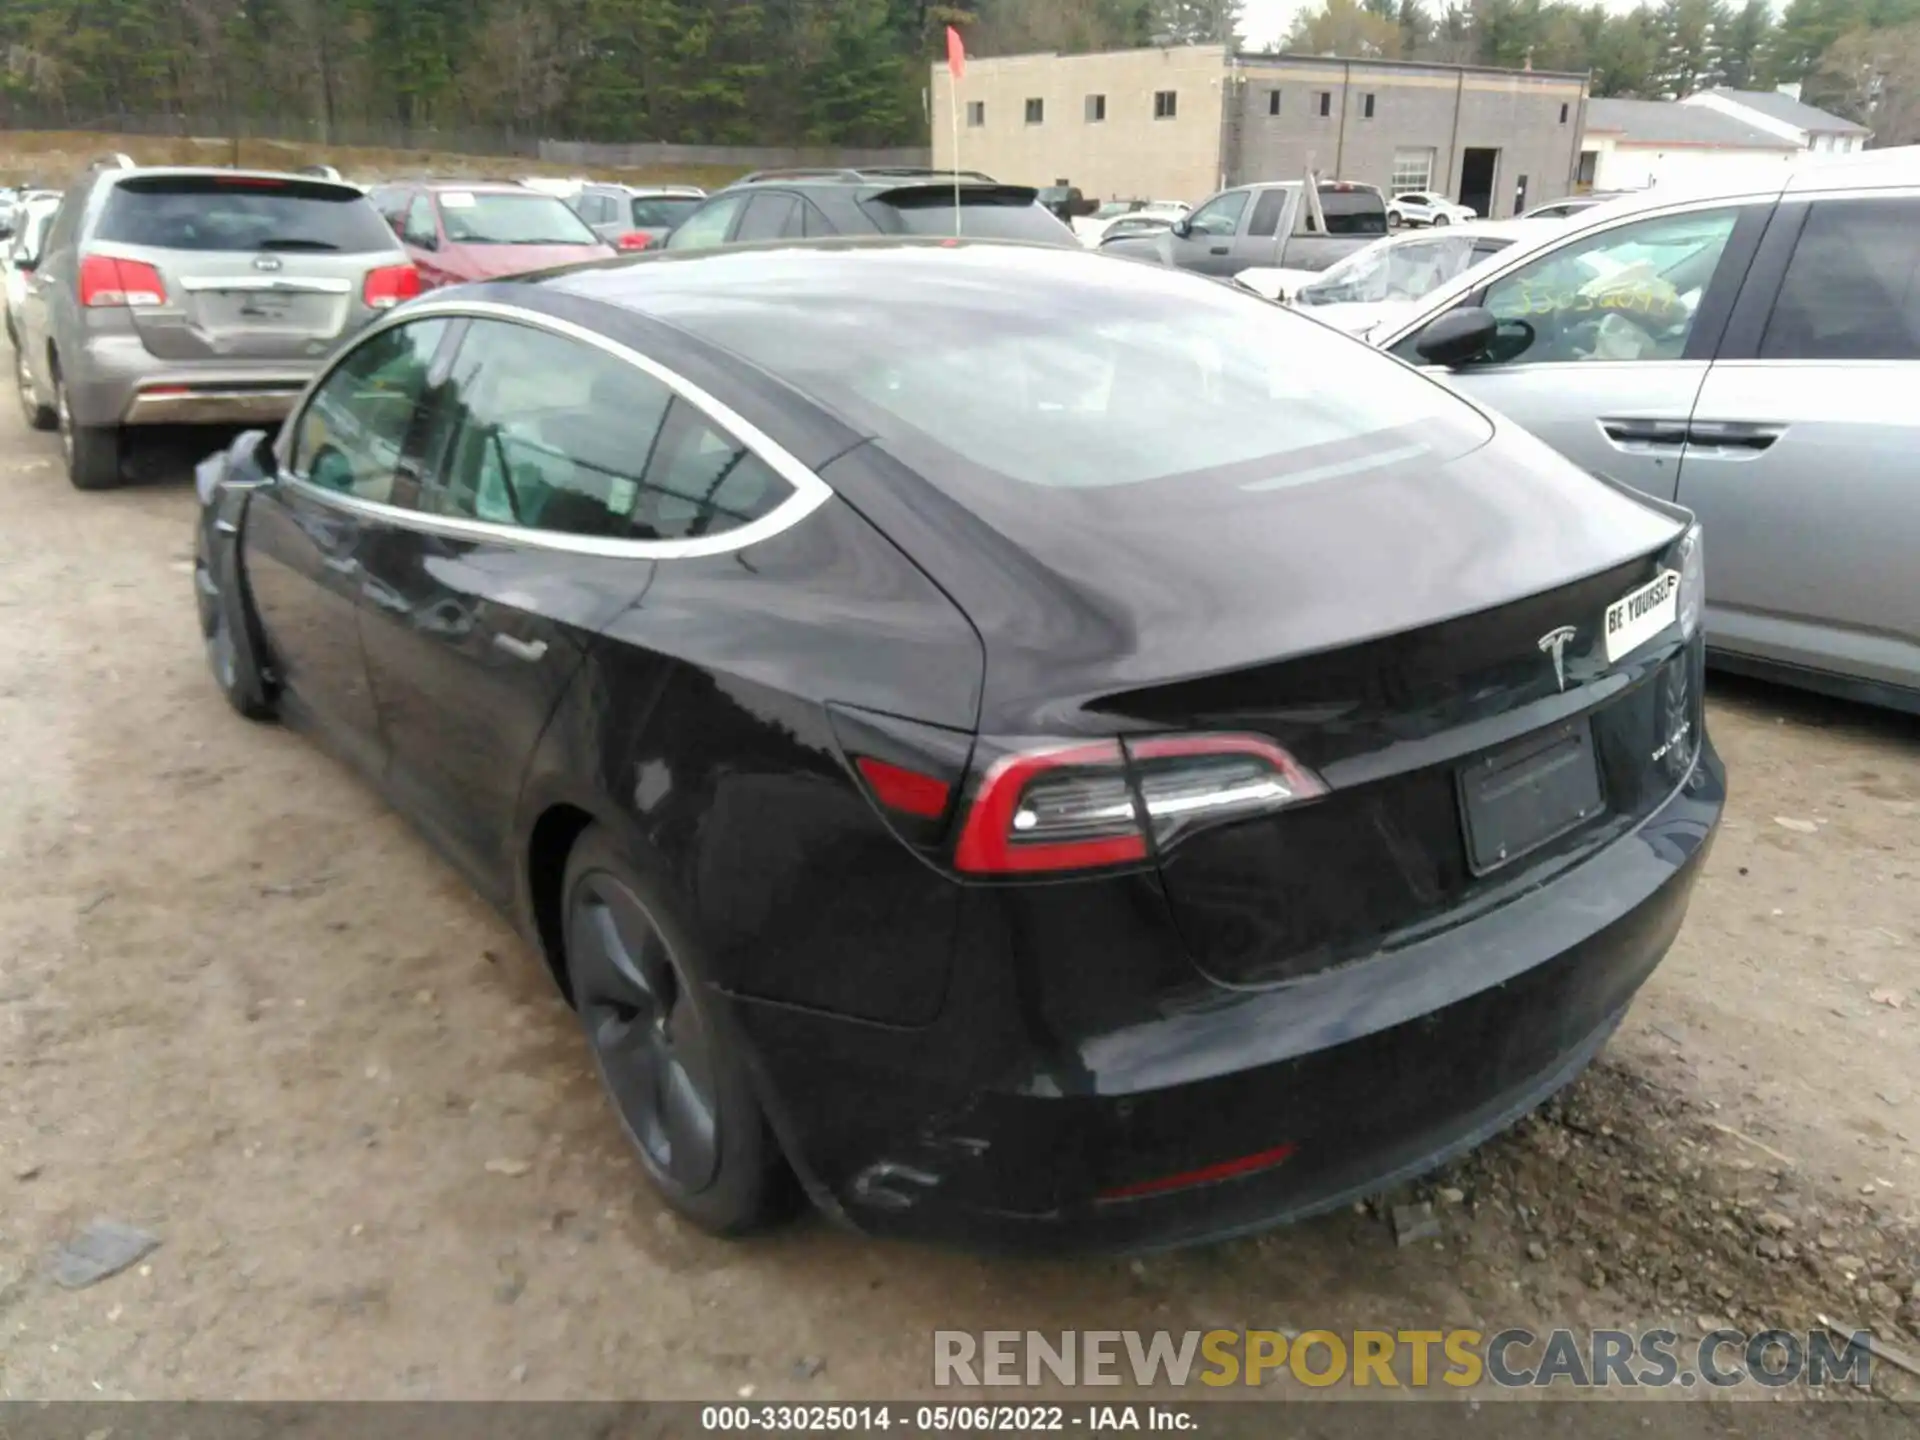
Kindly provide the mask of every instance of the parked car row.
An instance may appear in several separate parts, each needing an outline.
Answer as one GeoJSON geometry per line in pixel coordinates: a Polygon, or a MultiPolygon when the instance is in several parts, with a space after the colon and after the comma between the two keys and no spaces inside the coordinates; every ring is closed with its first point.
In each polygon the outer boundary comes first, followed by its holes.
{"type": "Polygon", "coordinates": [[[1920,366],[1920,152],[1884,151],[1709,195],[1624,198],[1560,220],[1392,228],[1379,190],[1337,182],[1235,186],[1152,235],[1086,246],[1036,189],[921,169],[772,170],[695,198],[653,255],[618,256],[597,188],[435,181],[358,190],[320,177],[102,169],[59,204],[22,307],[22,400],[35,422],[59,421],[76,484],[104,483],[99,432],[158,418],[272,419],[199,467],[194,590],[211,670],[236,710],[313,730],[364,770],[522,930],[576,1010],[612,1103],[666,1202],[722,1234],[764,1223],[794,1186],[867,1230],[1012,1244],[1154,1246],[1241,1232],[1337,1205],[1469,1148],[1570,1081],[1604,1042],[1678,929],[1725,796],[1701,701],[1707,657],[1920,708],[1920,592],[1901,582],[1920,532],[1920,437],[1897,403],[1920,366]],[[1264,270],[1284,308],[1228,282],[1264,270]]]}

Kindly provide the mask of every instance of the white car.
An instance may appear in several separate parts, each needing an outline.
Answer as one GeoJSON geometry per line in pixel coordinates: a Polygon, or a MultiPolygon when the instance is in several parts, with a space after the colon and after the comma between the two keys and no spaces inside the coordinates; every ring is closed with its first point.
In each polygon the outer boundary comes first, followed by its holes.
{"type": "Polygon", "coordinates": [[[13,215],[14,233],[0,253],[0,272],[4,272],[6,329],[9,340],[18,348],[18,318],[29,280],[29,272],[20,268],[23,260],[31,265],[38,257],[46,227],[60,204],[60,195],[35,194],[16,206],[13,215]]]}
{"type": "Polygon", "coordinates": [[[1430,192],[1408,192],[1392,197],[1387,206],[1388,225],[1391,229],[1412,226],[1445,226],[1478,219],[1475,209],[1451,201],[1442,195],[1430,192]]]}
{"type": "Polygon", "coordinates": [[[1075,234],[1087,248],[1098,248],[1115,228],[1128,232],[1168,226],[1190,213],[1191,206],[1181,201],[1114,201],[1102,204],[1092,215],[1075,218],[1071,223],[1075,234]]]}
{"type": "Polygon", "coordinates": [[[1248,270],[1236,277],[1242,284],[1267,298],[1309,310],[1316,318],[1352,334],[1360,334],[1533,232],[1518,222],[1476,222],[1448,228],[1444,235],[1427,231],[1395,233],[1375,241],[1323,271],[1248,270]]]}

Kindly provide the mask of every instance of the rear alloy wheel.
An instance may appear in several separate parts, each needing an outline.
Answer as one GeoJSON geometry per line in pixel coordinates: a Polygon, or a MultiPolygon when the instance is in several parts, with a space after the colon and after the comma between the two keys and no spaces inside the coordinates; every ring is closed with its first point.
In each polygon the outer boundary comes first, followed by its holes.
{"type": "Polygon", "coordinates": [[[194,573],[196,604],[209,666],[223,694],[236,711],[251,720],[272,719],[275,709],[246,627],[245,597],[234,585],[222,585],[220,570],[209,548],[205,522],[198,527],[194,573]]]}
{"type": "Polygon", "coordinates": [[[70,483],[78,490],[98,490],[116,487],[121,483],[121,448],[119,427],[79,426],[74,421],[64,377],[56,376],[56,416],[70,483]]]}
{"type": "Polygon", "coordinates": [[[712,1001],[691,967],[691,946],[656,906],[641,898],[648,888],[621,859],[602,831],[588,830],[572,850],[565,883],[565,952],[570,989],[600,1075],[647,1172],[669,1205],[706,1229],[724,1235],[744,1233],[775,1217],[782,1165],[744,1066],[713,1021],[712,1001]]]}
{"type": "Polygon", "coordinates": [[[25,348],[16,344],[16,380],[18,397],[24,418],[31,428],[43,431],[55,428],[58,422],[56,411],[40,402],[35,393],[28,354],[25,348]]]}
{"type": "Polygon", "coordinates": [[[1397,230],[1402,227],[1403,219],[1399,212],[1388,211],[1387,222],[1389,230],[1397,230]]]}

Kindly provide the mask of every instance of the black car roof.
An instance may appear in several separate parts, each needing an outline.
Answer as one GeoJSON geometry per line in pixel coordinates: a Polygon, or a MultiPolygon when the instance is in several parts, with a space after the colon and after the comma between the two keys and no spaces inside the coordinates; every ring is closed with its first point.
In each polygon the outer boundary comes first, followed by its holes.
{"type": "Polygon", "coordinates": [[[975,287],[986,272],[997,289],[1032,289],[1037,299],[1062,287],[1104,291],[1114,286],[1196,283],[1196,276],[1146,265],[1117,272],[1119,262],[1080,247],[983,238],[879,235],[765,242],[606,260],[517,278],[510,283],[575,296],[644,314],[699,336],[701,315],[764,306],[775,321],[783,307],[798,303],[883,305],[887,285],[975,287]]]}

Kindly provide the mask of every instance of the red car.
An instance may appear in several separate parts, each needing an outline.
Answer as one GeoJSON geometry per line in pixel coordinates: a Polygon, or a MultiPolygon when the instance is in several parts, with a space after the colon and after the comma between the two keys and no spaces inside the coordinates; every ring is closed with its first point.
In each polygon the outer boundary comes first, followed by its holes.
{"type": "Polygon", "coordinates": [[[499,278],[614,255],[617,251],[599,237],[558,197],[505,183],[438,182],[379,186],[370,192],[371,201],[395,229],[427,288],[499,278]]]}

